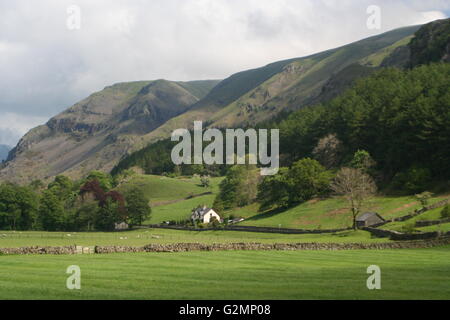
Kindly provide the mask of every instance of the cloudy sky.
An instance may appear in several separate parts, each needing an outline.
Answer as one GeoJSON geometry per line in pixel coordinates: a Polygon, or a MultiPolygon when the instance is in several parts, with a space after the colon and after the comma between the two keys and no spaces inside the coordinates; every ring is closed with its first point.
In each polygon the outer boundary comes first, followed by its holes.
{"type": "Polygon", "coordinates": [[[91,93],[117,82],[166,78],[172,80],[220,79],[242,70],[261,66],[274,61],[306,55],[335,47],[402,26],[420,24],[450,16],[450,0],[253,0],[69,0],[18,0],[12,1],[0,0],[0,144],[14,145],[27,130],[42,123],[91,93]],[[381,8],[381,29],[368,29],[367,24],[367,9],[372,4],[381,8]]]}

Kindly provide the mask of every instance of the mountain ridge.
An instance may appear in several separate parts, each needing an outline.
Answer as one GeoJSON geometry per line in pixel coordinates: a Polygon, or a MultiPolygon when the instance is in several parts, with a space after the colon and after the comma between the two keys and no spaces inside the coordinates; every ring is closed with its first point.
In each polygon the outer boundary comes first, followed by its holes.
{"type": "MultiPolygon", "coordinates": [[[[321,92],[322,88],[333,74],[337,73],[346,67],[361,60],[367,56],[392,45],[401,40],[414,34],[422,26],[412,26],[397,29],[333,49],[303,57],[284,60],[270,64],[261,68],[244,71],[233,75],[226,79],[222,83],[232,81],[236,78],[249,73],[262,72],[267,68],[273,66],[282,67],[280,72],[267,75],[264,81],[258,83],[250,90],[245,90],[238,98],[218,110],[213,108],[211,103],[207,104],[203,101],[193,106],[190,112],[171,119],[159,128],[146,135],[143,139],[148,143],[168,137],[174,128],[192,128],[193,120],[208,119],[209,127],[218,127],[223,128],[228,127],[253,125],[259,122],[269,119],[285,109],[293,110],[317,101],[317,97],[321,92]],[[339,56],[345,50],[359,45],[366,53],[347,60],[345,55],[336,61],[330,58],[334,55],[339,56]],[[328,68],[322,68],[321,63],[326,63],[329,58],[332,66],[328,68]],[[341,60],[346,60],[345,65],[339,65],[341,60]],[[371,41],[376,41],[375,45],[370,45],[371,41]],[[364,47],[369,43],[369,48],[364,47]],[[284,84],[280,85],[284,80],[284,84]]],[[[219,84],[214,90],[219,90],[222,84],[219,84]]]]}
{"type": "Polygon", "coordinates": [[[72,177],[79,177],[92,170],[109,171],[125,156],[161,139],[167,139],[173,130],[179,128],[191,128],[194,121],[203,120],[206,127],[222,128],[254,125],[269,120],[284,111],[290,111],[329,100],[351,85],[358,78],[369,74],[395,53],[398,48],[405,48],[421,26],[412,26],[394,30],[349,44],[305,57],[288,59],[272,63],[262,67],[239,72],[221,81],[202,81],[180,82],[164,80],[146,81],[116,84],[92,95],[53,118],[45,125],[32,129],[11,152],[8,161],[0,172],[0,179],[25,180],[46,178],[59,174],[66,174],[72,177]]]}
{"type": "Polygon", "coordinates": [[[23,137],[9,155],[8,161],[0,172],[0,177],[7,180],[20,181],[38,179],[44,179],[64,172],[71,176],[79,176],[96,169],[109,170],[114,162],[110,159],[120,159],[128,150],[134,146],[137,136],[148,130],[152,130],[168,119],[181,113],[204,96],[205,92],[217,84],[218,80],[179,83],[163,80],[154,80],[115,84],[93,94],[52,118],[44,125],[34,128],[23,137]]]}

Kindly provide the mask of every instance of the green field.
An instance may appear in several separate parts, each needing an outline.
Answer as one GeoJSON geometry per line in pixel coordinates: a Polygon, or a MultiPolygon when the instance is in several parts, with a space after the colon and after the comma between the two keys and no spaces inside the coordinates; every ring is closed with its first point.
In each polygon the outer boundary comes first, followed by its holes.
{"type": "MultiPolygon", "coordinates": [[[[203,204],[211,207],[218,192],[218,187],[223,178],[211,178],[211,187],[205,188],[200,186],[200,178],[172,178],[149,175],[137,175],[130,181],[120,187],[122,191],[133,186],[141,188],[151,203],[152,207],[152,213],[151,218],[144,222],[148,224],[156,224],[168,221],[180,221],[188,219],[193,208],[203,204]],[[206,192],[211,192],[211,194],[198,196],[206,192]]],[[[352,218],[345,199],[337,197],[325,199],[315,199],[281,212],[259,212],[258,204],[254,204],[241,208],[234,209],[226,212],[219,212],[223,216],[232,216],[247,218],[239,225],[248,226],[275,227],[301,229],[340,229],[352,227],[352,218]]],[[[371,200],[365,207],[363,211],[375,211],[379,213],[386,219],[390,219],[406,215],[421,207],[420,203],[412,196],[380,196],[371,200]]],[[[449,197],[449,194],[443,194],[433,197],[430,201],[430,205],[449,197]]]]}
{"type": "Polygon", "coordinates": [[[119,187],[119,190],[123,192],[132,187],[137,187],[141,189],[152,203],[152,206],[157,206],[166,204],[166,202],[182,200],[190,196],[202,194],[206,192],[217,192],[218,185],[223,178],[210,178],[211,186],[207,188],[200,186],[200,178],[192,178],[188,177],[172,178],[162,176],[148,175],[136,175],[131,180],[119,187]]]}
{"type": "Polygon", "coordinates": [[[92,255],[64,256],[0,256],[0,299],[194,299],[198,300],[253,299],[450,299],[450,247],[432,249],[371,251],[341,251],[335,252],[317,251],[277,252],[195,252],[171,254],[167,253],[92,255]],[[66,290],[66,268],[71,265],[78,265],[81,269],[81,290],[66,290]],[[378,265],[381,269],[381,290],[370,291],[366,288],[367,268],[371,265],[378,265]]]}
{"type": "Polygon", "coordinates": [[[425,227],[417,228],[419,231],[424,232],[432,232],[436,231],[445,232],[449,232],[450,230],[450,223],[446,223],[446,224],[437,225],[425,227]]]}
{"type": "Polygon", "coordinates": [[[153,207],[151,217],[144,223],[151,224],[156,224],[161,223],[165,221],[177,221],[189,219],[191,215],[192,209],[200,205],[205,205],[211,207],[213,203],[215,198],[215,194],[212,194],[181,201],[169,204],[153,207]]]}
{"type": "Polygon", "coordinates": [[[389,240],[385,238],[373,238],[370,233],[363,231],[351,231],[334,234],[296,235],[261,233],[230,231],[185,231],[161,229],[144,229],[142,230],[116,233],[112,232],[74,233],[48,232],[0,232],[0,247],[5,248],[9,248],[29,246],[65,246],[74,245],[91,246],[100,245],[107,246],[112,245],[141,246],[153,243],[159,243],[163,244],[170,243],[244,243],[304,243],[308,242],[337,243],[387,242],[389,240]]]}
{"type": "MultiPolygon", "coordinates": [[[[254,205],[233,211],[233,214],[247,218],[241,225],[248,226],[275,227],[306,229],[332,229],[347,228],[352,226],[352,221],[351,214],[346,201],[342,198],[331,198],[323,200],[312,200],[300,205],[282,212],[269,212],[258,214],[252,214],[258,207],[254,205]]],[[[422,207],[415,198],[410,196],[405,196],[401,197],[375,197],[364,209],[364,211],[374,211],[379,213],[386,219],[390,219],[406,215],[422,207]]],[[[438,202],[448,197],[448,194],[433,197],[430,201],[430,204],[438,202]]]]}
{"type": "Polygon", "coordinates": [[[210,178],[210,186],[206,188],[201,186],[200,178],[196,177],[191,178],[187,177],[173,178],[151,175],[136,175],[131,180],[119,187],[120,191],[125,192],[128,188],[137,187],[142,190],[152,206],[152,216],[144,223],[149,224],[157,224],[166,221],[176,221],[185,220],[189,218],[193,208],[202,205],[212,206],[216,195],[218,191],[218,186],[223,178],[210,178]],[[212,193],[207,195],[201,195],[206,193],[212,193]]]}
{"type": "MultiPolygon", "coordinates": [[[[402,231],[402,228],[406,225],[415,225],[416,222],[427,220],[441,220],[441,212],[444,208],[437,208],[432,210],[431,210],[424,213],[409,220],[402,222],[394,222],[384,225],[383,229],[398,231],[402,231]]],[[[432,226],[419,228],[416,229],[424,232],[435,231],[445,227],[447,225],[436,225],[432,226]]]]}
{"type": "MultiPolygon", "coordinates": [[[[450,299],[450,246],[440,248],[408,250],[309,251],[245,251],[165,253],[55,256],[50,255],[20,256],[0,256],[0,299],[192,299],[196,300],[251,299],[450,299]],[[372,292],[366,288],[367,267],[374,264],[380,266],[382,271],[382,290],[372,292]],[[69,265],[79,265],[82,271],[82,290],[67,290],[65,283],[68,276],[65,272],[69,265]]],[[[0,231],[0,247],[49,246],[75,245],[88,246],[100,245],[143,246],[149,244],[196,243],[375,243],[392,241],[386,238],[376,238],[366,231],[349,231],[332,234],[294,235],[229,231],[185,231],[151,228],[120,232],[26,232],[0,231]]],[[[170,178],[155,176],[137,175],[129,182],[121,186],[122,190],[134,185],[142,188],[152,205],[152,217],[145,223],[161,223],[165,221],[186,219],[194,207],[205,204],[209,206],[213,203],[221,178],[212,178],[210,188],[201,187],[199,178],[170,178]]],[[[257,204],[220,214],[246,217],[243,225],[309,229],[345,228],[352,224],[345,200],[341,198],[330,198],[323,200],[316,199],[279,213],[259,213],[257,204]]],[[[421,207],[413,197],[377,197],[366,208],[378,212],[388,219],[405,215],[421,207]]],[[[393,230],[420,219],[438,219],[441,211],[439,207],[407,222],[387,225],[393,230]]],[[[450,229],[450,224],[419,229],[450,229]]],[[[433,197],[430,203],[436,203],[449,195],[433,197]]]]}

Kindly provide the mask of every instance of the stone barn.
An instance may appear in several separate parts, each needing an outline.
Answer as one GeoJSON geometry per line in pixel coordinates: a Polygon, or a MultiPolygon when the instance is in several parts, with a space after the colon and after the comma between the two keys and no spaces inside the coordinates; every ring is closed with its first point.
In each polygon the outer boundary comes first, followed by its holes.
{"type": "Polygon", "coordinates": [[[370,227],[384,222],[385,222],[385,220],[382,216],[375,212],[368,212],[359,216],[356,220],[357,229],[358,228],[370,227]]]}
{"type": "Polygon", "coordinates": [[[123,223],[115,223],[115,230],[127,230],[129,229],[129,225],[125,222],[121,222],[123,223]]]}

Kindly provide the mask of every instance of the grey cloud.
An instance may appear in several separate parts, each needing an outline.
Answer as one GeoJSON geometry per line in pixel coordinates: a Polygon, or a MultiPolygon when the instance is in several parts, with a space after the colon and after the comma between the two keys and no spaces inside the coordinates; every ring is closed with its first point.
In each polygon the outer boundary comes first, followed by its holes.
{"type": "MultiPolygon", "coordinates": [[[[47,118],[58,113],[91,93],[115,82],[165,78],[175,80],[211,79],[224,78],[235,72],[260,66],[278,60],[306,55],[340,45],[398,27],[426,22],[440,16],[439,11],[450,10],[450,1],[442,1],[336,0],[168,0],[163,1],[85,0],[0,1],[0,113],[11,112],[21,115],[16,119],[23,119],[36,117],[47,118]],[[367,6],[375,2],[382,7],[383,31],[372,31],[365,28],[367,6]],[[81,9],[81,30],[69,31],[66,26],[67,8],[71,5],[78,5],[81,9]],[[426,11],[437,11],[426,16],[422,14],[426,11]]],[[[3,128],[0,132],[1,139],[15,143],[20,132],[17,124],[11,124],[10,130],[17,133],[13,138],[3,128]]]]}

